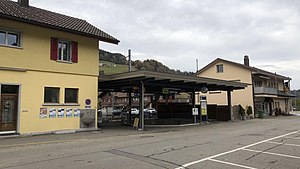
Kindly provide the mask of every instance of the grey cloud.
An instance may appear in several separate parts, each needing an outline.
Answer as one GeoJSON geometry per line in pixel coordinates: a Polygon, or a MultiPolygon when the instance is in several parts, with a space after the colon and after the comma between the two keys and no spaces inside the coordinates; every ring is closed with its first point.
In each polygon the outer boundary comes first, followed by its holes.
{"type": "MultiPolygon", "coordinates": [[[[243,55],[248,54],[253,64],[269,63],[276,66],[281,61],[287,61],[294,62],[300,59],[298,55],[300,51],[298,46],[300,39],[300,1],[294,0],[285,1],[279,0],[228,0],[224,1],[220,0],[134,0],[127,1],[115,0],[73,0],[71,4],[69,1],[53,0],[31,0],[32,5],[39,7],[85,19],[105,31],[121,40],[121,44],[117,46],[104,43],[101,43],[101,48],[114,52],[119,52],[125,54],[130,47],[134,55],[133,58],[140,59],[154,58],[162,62],[172,68],[187,71],[195,71],[195,58],[200,60],[199,67],[204,66],[216,58],[219,57],[242,63],[243,55]]],[[[287,76],[296,72],[300,73],[300,68],[295,69],[285,65],[280,71],[284,72],[287,76]]],[[[295,87],[300,88],[300,81],[294,78],[295,87]]]]}

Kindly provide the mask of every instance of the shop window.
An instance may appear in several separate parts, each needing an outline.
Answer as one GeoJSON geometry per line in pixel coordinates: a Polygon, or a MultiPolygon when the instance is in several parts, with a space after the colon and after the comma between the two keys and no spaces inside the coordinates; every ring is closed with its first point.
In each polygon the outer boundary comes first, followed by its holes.
{"type": "Polygon", "coordinates": [[[65,103],[78,103],[78,89],[72,88],[66,88],[65,91],[65,103]]]}
{"type": "Polygon", "coordinates": [[[44,103],[59,103],[59,90],[60,90],[59,88],[51,87],[45,87],[44,92],[44,103]]]}
{"type": "Polygon", "coordinates": [[[9,31],[0,30],[0,45],[11,46],[20,47],[20,33],[9,31]]]}
{"type": "Polygon", "coordinates": [[[216,66],[217,70],[217,73],[223,73],[224,69],[223,68],[223,64],[218,65],[216,66]]]}

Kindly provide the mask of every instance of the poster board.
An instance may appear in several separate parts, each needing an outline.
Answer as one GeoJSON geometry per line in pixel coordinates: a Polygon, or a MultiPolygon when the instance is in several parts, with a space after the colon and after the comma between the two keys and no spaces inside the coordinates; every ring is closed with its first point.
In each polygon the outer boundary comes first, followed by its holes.
{"type": "Polygon", "coordinates": [[[56,108],[50,108],[49,111],[49,118],[56,118],[56,108]]]}
{"type": "Polygon", "coordinates": [[[40,108],[40,118],[47,118],[47,108],[40,108]]]}
{"type": "Polygon", "coordinates": [[[72,117],[72,108],[67,108],[66,111],[66,117],[70,117],[68,118],[72,117]]]}
{"type": "Polygon", "coordinates": [[[56,117],[60,118],[64,118],[64,112],[65,114],[64,109],[65,108],[58,108],[58,116],[56,117]]]}
{"type": "Polygon", "coordinates": [[[139,118],[135,118],[134,121],[133,127],[136,128],[138,128],[139,120],[139,118]]]}
{"type": "Polygon", "coordinates": [[[192,108],[192,115],[197,116],[198,114],[198,108],[192,108]]]}

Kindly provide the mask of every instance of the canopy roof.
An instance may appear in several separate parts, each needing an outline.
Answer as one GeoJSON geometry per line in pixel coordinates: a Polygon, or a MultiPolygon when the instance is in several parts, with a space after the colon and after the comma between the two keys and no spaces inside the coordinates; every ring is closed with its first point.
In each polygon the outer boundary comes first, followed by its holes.
{"type": "Polygon", "coordinates": [[[145,92],[150,93],[157,93],[162,92],[163,88],[168,88],[171,90],[186,92],[202,91],[200,90],[205,87],[210,91],[214,91],[218,90],[223,91],[231,91],[240,89],[244,89],[249,84],[234,81],[230,81],[208,78],[192,76],[181,75],[164,73],[159,72],[143,71],[132,71],[134,72],[129,72],[117,74],[109,75],[99,75],[99,91],[105,91],[126,92],[130,92],[137,87],[138,87],[141,82],[145,85],[145,92]]]}

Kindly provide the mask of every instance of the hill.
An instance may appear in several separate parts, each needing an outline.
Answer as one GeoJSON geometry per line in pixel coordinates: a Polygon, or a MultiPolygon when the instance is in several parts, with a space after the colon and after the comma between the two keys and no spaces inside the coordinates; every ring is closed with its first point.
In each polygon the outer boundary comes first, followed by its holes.
{"type": "Polygon", "coordinates": [[[101,50],[100,48],[99,53],[99,60],[100,62],[105,61],[112,62],[112,63],[124,65],[128,63],[125,56],[121,54],[117,53],[111,53],[104,50],[101,50]]]}
{"type": "MultiPolygon", "coordinates": [[[[117,53],[112,53],[100,49],[99,52],[100,70],[102,73],[107,74],[119,73],[128,71],[128,61],[127,61],[125,56],[121,54],[117,53]],[[106,63],[103,61],[107,61],[106,63]]],[[[137,60],[132,60],[132,70],[142,70],[155,71],[159,72],[176,74],[187,75],[191,75],[191,76],[195,74],[194,72],[190,72],[171,69],[162,63],[152,59],[148,59],[143,61],[137,60]]]]}
{"type": "MultiPolygon", "coordinates": [[[[117,64],[112,62],[106,61],[100,61],[99,68],[100,74],[111,75],[111,74],[115,74],[119,73],[128,72],[128,65],[122,64],[117,64]]],[[[134,71],[137,69],[133,68],[132,70],[134,71]]]]}

